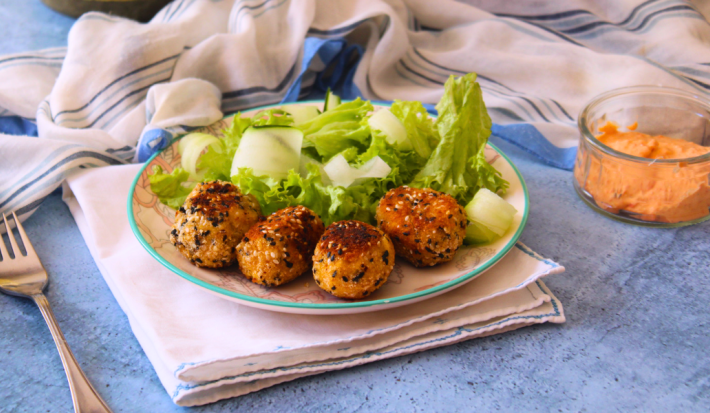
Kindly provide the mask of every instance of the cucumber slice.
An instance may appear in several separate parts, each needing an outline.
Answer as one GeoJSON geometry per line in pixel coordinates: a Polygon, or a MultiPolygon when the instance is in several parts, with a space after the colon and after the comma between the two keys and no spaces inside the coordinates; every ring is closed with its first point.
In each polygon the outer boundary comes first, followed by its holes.
{"type": "Polygon", "coordinates": [[[368,123],[371,129],[381,131],[385,136],[386,141],[400,150],[405,151],[410,151],[414,149],[407,135],[406,129],[400,120],[388,109],[382,108],[376,112],[368,119],[368,123]]]}
{"type": "Polygon", "coordinates": [[[181,155],[181,165],[190,175],[191,180],[199,180],[201,177],[197,170],[197,163],[202,153],[208,146],[212,146],[218,151],[220,147],[220,143],[219,139],[211,135],[203,133],[193,133],[187,135],[180,140],[178,144],[178,151],[181,155]]]}
{"type": "Polygon", "coordinates": [[[490,242],[501,237],[512,225],[514,216],[518,212],[515,208],[496,194],[485,188],[481,188],[465,208],[471,229],[467,228],[467,242],[477,243],[484,242],[490,242]]]}
{"type": "Polygon", "coordinates": [[[378,156],[371,159],[364,164],[359,168],[355,168],[350,165],[343,155],[339,154],[332,158],[323,168],[329,178],[334,186],[340,186],[347,188],[353,184],[357,184],[368,178],[383,178],[389,175],[391,171],[391,167],[378,156]]]}
{"type": "Polygon", "coordinates": [[[317,107],[313,106],[301,105],[286,105],[281,107],[282,110],[290,114],[292,117],[296,126],[306,122],[318,116],[320,112],[317,107]]]}
{"type": "Polygon", "coordinates": [[[266,175],[274,179],[280,180],[287,177],[290,170],[299,170],[300,155],[303,139],[303,132],[295,127],[273,125],[273,126],[250,127],[246,129],[242,137],[231,167],[231,176],[237,175],[239,168],[250,167],[256,176],[266,175]]]}
{"type": "Polygon", "coordinates": [[[485,226],[471,220],[466,228],[466,234],[464,240],[466,244],[487,244],[494,241],[500,237],[499,235],[490,230],[485,226]]]}
{"type": "Polygon", "coordinates": [[[341,98],[331,92],[330,88],[328,88],[326,93],[325,98],[324,112],[332,109],[336,107],[341,104],[341,98]]]}
{"type": "Polygon", "coordinates": [[[324,167],[322,163],[304,154],[301,154],[299,168],[299,173],[301,177],[306,178],[309,172],[306,165],[312,164],[316,165],[320,172],[322,182],[326,185],[331,185],[331,182],[327,174],[324,170],[324,167]]]}

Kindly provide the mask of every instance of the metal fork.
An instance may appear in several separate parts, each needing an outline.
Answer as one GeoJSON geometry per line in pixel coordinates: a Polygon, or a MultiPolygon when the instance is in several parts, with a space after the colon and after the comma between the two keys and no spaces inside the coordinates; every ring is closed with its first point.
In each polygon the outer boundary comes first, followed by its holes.
{"type": "Polygon", "coordinates": [[[48,276],[28,237],[14,211],[13,218],[26,252],[23,256],[11,229],[6,216],[2,214],[3,221],[15,258],[11,258],[0,233],[0,254],[2,258],[0,262],[0,291],[7,294],[33,299],[38,306],[49,328],[59,352],[63,366],[67,376],[72,396],[73,405],[76,412],[112,412],[91,385],[74,357],[57,323],[49,304],[43,292],[48,283],[48,276]]]}

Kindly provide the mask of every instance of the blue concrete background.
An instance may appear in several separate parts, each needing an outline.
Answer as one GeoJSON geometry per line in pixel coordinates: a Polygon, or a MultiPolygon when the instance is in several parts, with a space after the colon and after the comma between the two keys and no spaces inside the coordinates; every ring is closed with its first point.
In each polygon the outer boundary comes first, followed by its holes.
{"type": "MultiPolygon", "coordinates": [[[[496,142],[520,168],[530,189],[532,208],[522,241],[537,251],[565,265],[568,272],[544,280],[564,304],[568,322],[563,325],[543,325],[345,370],[296,380],[249,395],[196,408],[179,408],[172,403],[130,330],[129,324],[101,277],[68,210],[58,195],[53,195],[25,225],[51,279],[47,295],[70,346],[92,382],[115,412],[279,412],[302,411],[334,412],[467,411],[624,411],[710,411],[710,223],[679,229],[648,229],[619,223],[593,213],[574,193],[571,173],[542,165],[521,151],[502,142],[496,142]]],[[[72,412],[70,395],[57,351],[38,309],[29,301],[0,294],[0,412],[72,412]]],[[[0,54],[64,45],[72,20],[45,8],[38,0],[4,1],[0,5],[0,54]]]]}

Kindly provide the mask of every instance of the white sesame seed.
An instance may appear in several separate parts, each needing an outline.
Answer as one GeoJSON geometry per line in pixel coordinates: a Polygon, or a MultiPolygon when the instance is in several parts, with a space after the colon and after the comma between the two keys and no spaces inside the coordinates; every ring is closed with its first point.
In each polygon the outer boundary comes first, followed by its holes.
{"type": "Polygon", "coordinates": [[[278,259],[274,259],[273,261],[275,264],[279,264],[279,260],[278,259]]]}
{"type": "Polygon", "coordinates": [[[272,258],[276,258],[276,256],[277,256],[275,252],[271,252],[270,254],[272,258]]]}
{"type": "Polygon", "coordinates": [[[409,216],[406,216],[405,219],[405,221],[408,221],[409,220],[409,216]]]}

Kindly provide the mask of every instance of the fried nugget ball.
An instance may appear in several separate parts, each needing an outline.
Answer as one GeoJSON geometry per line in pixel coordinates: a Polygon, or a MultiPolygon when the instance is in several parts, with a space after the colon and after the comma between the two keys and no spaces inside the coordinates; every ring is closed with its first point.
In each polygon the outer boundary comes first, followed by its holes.
{"type": "Polygon", "coordinates": [[[255,283],[270,287],[278,286],[294,279],[311,268],[314,249],[325,229],[323,223],[316,213],[303,206],[295,206],[282,209],[273,213],[264,221],[252,227],[246,234],[237,247],[237,257],[240,269],[247,279],[255,283]]]}
{"type": "Polygon", "coordinates": [[[376,211],[378,226],[392,239],[397,255],[403,257],[417,267],[431,266],[450,261],[464,240],[467,222],[467,218],[464,210],[455,199],[447,194],[430,189],[420,189],[403,186],[388,191],[380,201],[376,211]]]}
{"type": "Polygon", "coordinates": [[[394,266],[394,249],[391,241],[383,232],[368,224],[357,221],[351,220],[333,223],[328,227],[318,243],[313,258],[313,272],[315,280],[318,286],[328,292],[340,298],[355,299],[366,297],[382,286],[387,280],[394,266]]]}
{"type": "Polygon", "coordinates": [[[233,264],[237,258],[236,247],[248,229],[258,222],[261,216],[261,208],[254,195],[243,195],[234,184],[221,181],[212,181],[198,184],[188,196],[183,206],[178,209],[170,236],[170,240],[180,253],[198,267],[219,268],[233,264]]]}

